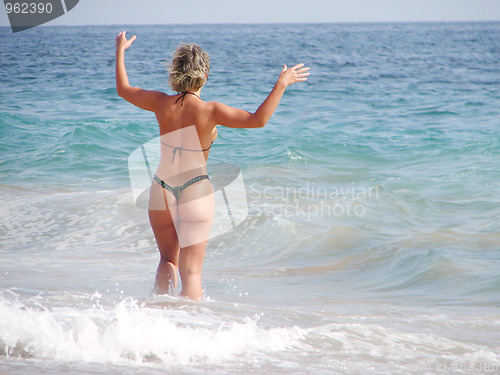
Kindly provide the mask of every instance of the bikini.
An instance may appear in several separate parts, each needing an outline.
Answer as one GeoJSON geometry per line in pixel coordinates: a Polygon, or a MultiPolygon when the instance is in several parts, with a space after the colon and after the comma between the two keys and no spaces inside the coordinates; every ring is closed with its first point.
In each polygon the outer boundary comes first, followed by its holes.
{"type": "Polygon", "coordinates": [[[182,107],[184,100],[184,99],[187,93],[188,94],[193,95],[201,99],[197,94],[186,91],[182,92],[178,92],[178,94],[182,94],[176,99],[175,103],[177,104],[178,101],[181,100],[181,107],[182,107]]]}
{"type": "MultiPolygon", "coordinates": [[[[189,180],[181,186],[171,186],[163,181],[156,175],[154,175],[153,180],[157,182],[161,187],[171,192],[174,197],[178,201],[183,190],[195,183],[209,178],[210,177],[206,174],[195,177],[189,180]]],[[[179,151],[179,156],[182,157],[182,151],[203,152],[208,151],[211,147],[214,142],[213,140],[211,144],[207,149],[198,150],[194,149],[189,149],[181,147],[172,146],[163,142],[160,143],[168,147],[173,148],[173,154],[172,163],[174,162],[177,151],[179,151]]],[[[181,93],[181,96],[174,102],[177,103],[182,97],[181,106],[183,105],[184,99],[186,94],[190,94],[195,96],[201,99],[198,95],[190,92],[185,91],[181,93]]]]}
{"type": "Polygon", "coordinates": [[[197,182],[205,179],[209,179],[209,175],[202,175],[195,177],[191,179],[181,186],[171,186],[166,183],[158,177],[154,175],[153,179],[163,188],[171,192],[174,197],[178,201],[183,190],[190,186],[191,185],[197,182]]]}

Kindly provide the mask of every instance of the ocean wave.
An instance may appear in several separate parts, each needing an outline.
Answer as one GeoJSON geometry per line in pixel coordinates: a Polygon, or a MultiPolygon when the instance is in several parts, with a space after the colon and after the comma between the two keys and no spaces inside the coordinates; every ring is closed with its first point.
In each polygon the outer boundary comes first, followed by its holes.
{"type": "Polygon", "coordinates": [[[263,366],[272,373],[364,374],[368,372],[412,374],[449,372],[460,373],[464,365],[471,369],[487,368],[494,374],[500,366],[500,355],[493,349],[496,343],[495,330],[500,321],[497,314],[484,315],[473,313],[463,316],[454,316],[445,311],[411,311],[399,306],[373,308],[361,303],[348,312],[338,312],[332,320],[326,323],[319,319],[321,312],[315,312],[316,318],[301,320],[301,327],[284,323],[294,313],[283,307],[276,309],[236,304],[226,311],[227,304],[214,301],[205,301],[197,304],[175,297],[141,300],[129,298],[107,302],[102,301],[105,297],[97,292],[86,295],[67,295],[69,299],[54,305],[52,300],[58,297],[11,294],[3,293],[0,299],[0,357],[30,360],[32,367],[36,362],[43,368],[54,364],[80,368],[85,365],[132,366],[141,373],[167,367],[172,370],[201,369],[213,373],[227,372],[232,369],[251,374],[259,374],[263,366]],[[269,325],[259,319],[264,311],[281,323],[269,325]],[[252,308],[258,308],[258,314],[250,318],[252,308]],[[458,333],[476,336],[472,341],[458,333]],[[77,301],[85,302],[79,307],[77,301]]]}
{"type": "Polygon", "coordinates": [[[187,365],[208,364],[221,364],[250,356],[265,357],[272,353],[281,351],[298,344],[304,336],[304,331],[298,327],[284,328],[263,328],[253,319],[247,318],[229,323],[206,320],[199,314],[188,318],[189,324],[184,323],[188,317],[183,310],[168,310],[148,307],[128,297],[111,308],[98,308],[78,309],[69,307],[55,308],[47,308],[42,304],[36,307],[28,307],[19,302],[10,302],[0,299],[0,356],[24,358],[38,358],[49,359],[61,362],[71,362],[129,364],[187,365]]]}

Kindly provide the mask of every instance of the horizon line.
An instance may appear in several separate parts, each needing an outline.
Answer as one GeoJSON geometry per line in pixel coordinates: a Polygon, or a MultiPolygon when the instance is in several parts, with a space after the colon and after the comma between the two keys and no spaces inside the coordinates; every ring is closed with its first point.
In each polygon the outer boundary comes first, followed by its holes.
{"type": "MultiPolygon", "coordinates": [[[[458,23],[467,23],[471,24],[476,23],[500,23],[500,20],[488,20],[483,20],[399,20],[401,21],[393,20],[365,21],[280,21],[248,22],[200,22],[166,23],[120,23],[98,24],[62,24],[52,25],[42,24],[35,27],[76,27],[99,26],[173,26],[196,25],[280,25],[291,25],[296,24],[309,25],[344,24],[430,24],[445,23],[449,24],[458,23]]],[[[0,25],[0,27],[11,28],[11,25],[0,25]]]]}

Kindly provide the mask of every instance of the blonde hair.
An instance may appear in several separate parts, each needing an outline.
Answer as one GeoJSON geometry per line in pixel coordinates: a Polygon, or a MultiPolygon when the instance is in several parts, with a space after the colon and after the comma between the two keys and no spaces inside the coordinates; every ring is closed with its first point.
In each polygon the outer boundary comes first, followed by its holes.
{"type": "Polygon", "coordinates": [[[181,43],[174,52],[174,56],[171,64],[169,68],[169,83],[172,89],[177,92],[192,91],[197,91],[204,85],[209,69],[209,54],[196,44],[192,43],[189,44],[181,43]]]}

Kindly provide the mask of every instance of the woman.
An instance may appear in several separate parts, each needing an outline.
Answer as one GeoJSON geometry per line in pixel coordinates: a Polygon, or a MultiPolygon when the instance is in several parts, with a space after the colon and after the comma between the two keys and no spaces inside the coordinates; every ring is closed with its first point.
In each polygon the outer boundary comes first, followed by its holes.
{"type": "Polygon", "coordinates": [[[155,113],[160,128],[161,150],[161,159],[150,189],[149,217],[161,257],[157,270],[155,286],[158,293],[166,293],[177,286],[177,270],[181,274],[182,288],[181,295],[196,300],[202,299],[201,272],[206,246],[212,223],[214,206],[211,183],[206,172],[206,164],[210,148],[217,135],[216,125],[237,128],[254,128],[263,127],[273,114],[287,86],[307,79],[309,69],[300,64],[288,69],[285,64],[273,89],[254,114],[216,102],[204,102],[200,96],[209,74],[209,55],[195,44],[181,44],[175,51],[168,82],[178,94],[170,95],[157,91],[149,91],[130,85],[125,67],[124,54],[137,37],[127,40],[125,30],[116,37],[116,86],[119,96],[139,107],[155,113]]]}

